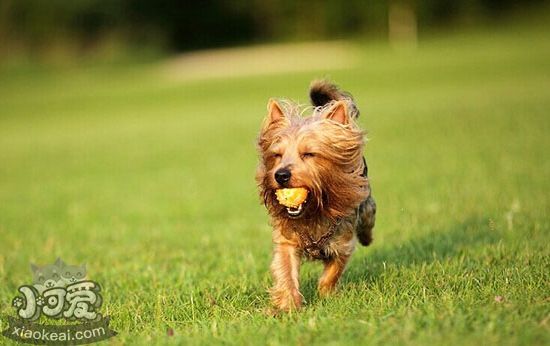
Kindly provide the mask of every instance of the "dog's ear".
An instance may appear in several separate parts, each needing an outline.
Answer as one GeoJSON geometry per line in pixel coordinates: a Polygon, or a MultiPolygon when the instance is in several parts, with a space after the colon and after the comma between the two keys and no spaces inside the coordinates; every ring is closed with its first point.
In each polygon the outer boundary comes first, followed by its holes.
{"type": "Polygon", "coordinates": [[[270,99],[268,103],[268,113],[267,118],[269,123],[277,122],[282,120],[286,118],[283,111],[281,107],[275,99],[270,99]]]}
{"type": "Polygon", "coordinates": [[[323,118],[332,120],[344,125],[348,124],[350,120],[348,111],[348,107],[345,101],[337,101],[321,115],[323,118]]]}

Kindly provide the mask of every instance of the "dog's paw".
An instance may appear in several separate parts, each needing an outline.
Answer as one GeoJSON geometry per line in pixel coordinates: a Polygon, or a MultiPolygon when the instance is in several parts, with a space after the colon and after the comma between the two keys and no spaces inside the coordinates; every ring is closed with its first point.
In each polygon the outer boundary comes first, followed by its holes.
{"type": "Polygon", "coordinates": [[[325,283],[320,283],[318,286],[318,293],[320,297],[327,297],[333,295],[336,291],[336,286],[335,284],[325,283]]]}
{"type": "Polygon", "coordinates": [[[303,297],[299,291],[294,289],[289,290],[273,290],[271,293],[272,302],[274,307],[278,310],[284,312],[290,312],[299,310],[302,306],[303,297]]]}

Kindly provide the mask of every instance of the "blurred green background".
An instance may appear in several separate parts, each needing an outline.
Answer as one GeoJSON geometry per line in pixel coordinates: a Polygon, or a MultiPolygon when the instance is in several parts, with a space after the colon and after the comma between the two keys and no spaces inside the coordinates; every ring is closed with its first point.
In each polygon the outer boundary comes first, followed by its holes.
{"type": "Polygon", "coordinates": [[[126,53],[129,49],[146,54],[187,51],[195,49],[278,41],[313,40],[357,37],[386,38],[414,37],[443,29],[447,30],[485,24],[497,26],[506,18],[535,13],[549,4],[544,0],[386,0],[374,1],[352,0],[346,1],[314,0],[295,1],[291,0],[247,0],[225,1],[215,0],[193,1],[161,0],[157,1],[137,0],[82,0],[76,1],[54,0],[1,0],[0,5],[0,55],[37,56],[48,58],[70,55],[109,56],[126,53]]]}
{"type": "Polygon", "coordinates": [[[15,315],[10,303],[20,285],[31,282],[29,263],[50,264],[59,256],[69,263],[86,263],[89,277],[103,285],[103,309],[118,334],[111,344],[445,344],[546,345],[550,343],[550,197],[550,39],[548,3],[541,1],[394,1],[390,2],[270,1],[57,1],[0,1],[0,330],[7,326],[4,316],[15,315]],[[302,269],[302,291],[308,304],[299,314],[274,318],[267,315],[271,240],[267,216],[258,198],[254,178],[256,162],[255,140],[269,97],[287,97],[307,105],[308,82],[317,77],[329,77],[354,94],[361,110],[360,125],[368,131],[367,157],[372,185],[379,206],[374,245],[356,250],[336,296],[321,300],[315,293],[320,264],[307,262],[302,269]]]}

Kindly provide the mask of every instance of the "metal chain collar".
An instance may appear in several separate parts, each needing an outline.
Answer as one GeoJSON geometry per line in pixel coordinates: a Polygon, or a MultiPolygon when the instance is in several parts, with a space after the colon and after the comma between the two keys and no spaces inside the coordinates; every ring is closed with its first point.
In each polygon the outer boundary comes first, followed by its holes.
{"type": "Polygon", "coordinates": [[[311,257],[315,259],[328,259],[329,255],[325,253],[324,248],[327,242],[334,234],[336,230],[342,221],[340,220],[330,226],[327,232],[320,237],[319,239],[315,240],[307,233],[303,232],[298,232],[301,242],[303,246],[303,250],[307,256],[311,257]]]}

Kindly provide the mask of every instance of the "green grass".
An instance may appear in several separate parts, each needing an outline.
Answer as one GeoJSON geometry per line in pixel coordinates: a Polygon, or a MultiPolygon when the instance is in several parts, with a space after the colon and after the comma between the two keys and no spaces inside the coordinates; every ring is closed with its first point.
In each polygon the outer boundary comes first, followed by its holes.
{"type": "MultiPolygon", "coordinates": [[[[112,326],[120,333],[111,343],[284,344],[550,344],[550,178],[550,36],[539,28],[513,27],[494,32],[475,32],[428,39],[414,52],[394,52],[378,44],[360,44],[360,65],[334,71],[317,71],[189,82],[166,80],[154,65],[75,68],[8,68],[0,72],[0,315],[14,315],[10,305],[19,285],[31,282],[29,262],[50,263],[59,255],[67,262],[87,262],[89,277],[103,284],[103,313],[112,316],[112,326]],[[253,177],[256,163],[255,139],[269,96],[286,96],[305,102],[307,85],[312,78],[327,75],[355,94],[362,111],[360,122],[368,131],[370,140],[366,150],[374,192],[379,208],[374,245],[357,250],[335,296],[321,300],[314,290],[321,267],[317,262],[303,265],[301,281],[307,304],[301,313],[272,318],[262,312],[268,305],[270,234],[266,213],[259,202],[253,177]]],[[[0,328],[8,326],[2,317],[0,328]]]]}

